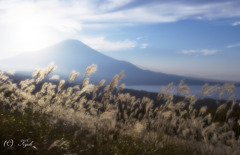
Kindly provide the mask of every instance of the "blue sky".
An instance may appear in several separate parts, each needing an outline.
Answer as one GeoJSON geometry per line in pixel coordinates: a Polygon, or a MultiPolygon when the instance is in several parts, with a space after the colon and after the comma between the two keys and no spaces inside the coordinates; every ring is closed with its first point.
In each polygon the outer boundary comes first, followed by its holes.
{"type": "Polygon", "coordinates": [[[68,38],[77,39],[85,43],[91,47],[105,54],[118,59],[129,61],[142,68],[166,73],[218,79],[233,80],[240,81],[240,1],[236,0],[78,0],[20,0],[0,0],[0,57],[1,59],[13,56],[28,51],[35,51],[46,47],[68,38]]]}

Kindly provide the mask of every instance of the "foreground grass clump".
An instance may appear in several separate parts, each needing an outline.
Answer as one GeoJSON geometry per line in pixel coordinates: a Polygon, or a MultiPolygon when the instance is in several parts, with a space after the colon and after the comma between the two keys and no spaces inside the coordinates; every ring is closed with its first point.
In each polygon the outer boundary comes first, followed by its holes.
{"type": "Polygon", "coordinates": [[[153,142],[145,142],[138,138],[134,138],[130,136],[121,136],[118,132],[107,133],[108,135],[103,134],[99,134],[92,136],[85,136],[89,132],[82,130],[80,130],[82,133],[76,136],[76,133],[80,131],[77,126],[67,125],[62,122],[57,123],[53,125],[49,121],[49,117],[43,114],[27,112],[23,115],[19,112],[15,112],[11,113],[7,112],[3,109],[1,109],[0,120],[1,120],[0,125],[0,139],[2,143],[7,140],[14,139],[14,143],[16,143],[13,148],[0,146],[1,154],[47,154],[68,153],[91,154],[163,154],[184,154],[190,154],[194,151],[189,148],[181,147],[170,141],[162,145],[161,149],[153,142]],[[29,147],[17,146],[22,144],[21,141],[23,139],[28,139],[31,143],[33,140],[33,146],[29,147]]]}
{"type": "MultiPolygon", "coordinates": [[[[78,77],[79,73],[74,71],[70,74],[69,81],[61,80],[56,84],[48,81],[42,82],[57,68],[52,63],[45,69],[35,69],[32,79],[27,79],[18,83],[13,83],[8,76],[9,72],[0,72],[0,136],[1,144],[0,146],[1,154],[60,154],[58,153],[73,154],[240,154],[240,106],[239,102],[234,100],[233,92],[234,88],[234,84],[225,84],[221,86],[208,86],[207,84],[203,86],[202,96],[207,96],[216,90],[220,91],[219,96],[220,100],[224,94],[229,94],[229,100],[223,101],[215,108],[200,105],[196,106],[197,98],[191,94],[190,89],[182,81],[179,85],[178,94],[188,94],[180,101],[175,102],[174,97],[170,92],[173,85],[172,83],[166,88],[159,91],[157,103],[147,97],[137,98],[127,93],[120,93],[124,88],[124,84],[118,85],[123,76],[123,72],[113,78],[110,84],[106,85],[104,80],[100,81],[98,85],[91,84],[88,76],[95,72],[97,67],[96,65],[92,65],[87,68],[85,74],[85,78],[82,83],[71,86],[65,84],[73,82],[78,77]]],[[[54,75],[49,79],[58,79],[58,76],[54,75]]]]}

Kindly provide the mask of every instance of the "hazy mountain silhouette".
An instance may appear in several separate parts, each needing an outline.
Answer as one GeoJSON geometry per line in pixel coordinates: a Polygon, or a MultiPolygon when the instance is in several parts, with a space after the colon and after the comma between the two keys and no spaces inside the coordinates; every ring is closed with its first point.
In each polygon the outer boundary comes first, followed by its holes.
{"type": "Polygon", "coordinates": [[[89,47],[81,42],[77,40],[71,40],[69,39],[51,47],[45,49],[34,53],[28,53],[24,54],[8,59],[4,60],[0,62],[1,68],[6,69],[13,69],[18,71],[31,72],[36,68],[42,67],[46,67],[50,62],[54,62],[58,67],[55,73],[58,74],[68,76],[72,70],[80,71],[80,76],[84,74],[86,67],[92,64],[97,64],[98,68],[96,73],[91,76],[91,79],[98,80],[105,79],[108,81],[112,79],[114,75],[118,74],[123,70],[125,71],[125,75],[122,81],[127,84],[137,84],[146,85],[167,84],[171,82],[178,84],[180,80],[185,79],[185,83],[190,84],[202,84],[206,82],[206,81],[199,79],[189,78],[180,76],[154,72],[146,70],[141,69],[134,65],[128,62],[124,61],[120,61],[107,56],[89,47]]]}

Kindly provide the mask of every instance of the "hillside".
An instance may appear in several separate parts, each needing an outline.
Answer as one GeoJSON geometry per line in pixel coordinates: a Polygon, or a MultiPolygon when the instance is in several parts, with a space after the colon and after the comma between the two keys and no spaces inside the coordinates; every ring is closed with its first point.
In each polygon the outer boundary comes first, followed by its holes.
{"type": "Polygon", "coordinates": [[[206,82],[215,84],[219,82],[211,80],[205,80],[193,78],[174,75],[167,74],[145,70],[141,69],[134,65],[128,62],[124,61],[117,60],[103,54],[89,47],[83,43],[77,40],[65,40],[55,45],[37,52],[26,53],[9,59],[4,60],[0,62],[0,69],[9,70],[15,70],[21,74],[24,72],[33,72],[34,69],[39,67],[43,68],[47,66],[50,62],[54,62],[58,68],[56,71],[57,74],[61,75],[61,77],[67,77],[73,69],[80,72],[80,77],[82,77],[86,67],[92,64],[97,64],[98,68],[96,73],[91,77],[94,81],[98,81],[102,79],[109,81],[111,80],[113,76],[119,73],[124,69],[125,75],[122,81],[126,84],[131,85],[153,85],[168,84],[171,82],[178,84],[180,80],[185,79],[185,83],[191,85],[202,85],[206,82]]]}

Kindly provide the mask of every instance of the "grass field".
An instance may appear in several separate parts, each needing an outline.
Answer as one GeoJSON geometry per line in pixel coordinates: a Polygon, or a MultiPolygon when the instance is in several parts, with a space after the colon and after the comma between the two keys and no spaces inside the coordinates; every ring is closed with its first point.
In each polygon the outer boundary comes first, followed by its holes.
{"type": "Polygon", "coordinates": [[[124,71],[112,78],[111,84],[105,84],[104,80],[100,81],[98,85],[92,85],[88,76],[95,72],[97,68],[97,65],[92,65],[87,68],[85,74],[85,79],[80,83],[73,86],[68,86],[78,77],[79,73],[72,70],[68,81],[63,80],[56,76],[50,77],[57,66],[50,64],[46,69],[36,69],[33,74],[32,79],[27,79],[15,84],[8,76],[13,74],[13,72],[0,72],[0,135],[1,144],[0,146],[1,154],[118,154],[185,154],[224,154],[240,154],[240,102],[234,100],[234,85],[226,83],[220,87],[214,86],[204,85],[202,91],[202,96],[210,96],[210,94],[220,88],[219,99],[225,94],[229,94],[229,99],[223,102],[217,101],[218,105],[216,108],[209,107],[205,105],[201,106],[196,106],[197,98],[193,95],[191,95],[191,91],[183,81],[179,84],[178,93],[187,93],[187,96],[178,101],[174,100],[174,96],[169,93],[173,84],[169,84],[166,88],[160,90],[155,101],[147,97],[138,98],[127,93],[123,93],[124,85],[119,83],[124,75],[124,71]],[[47,78],[47,82],[42,81],[47,78]],[[57,79],[58,84],[55,84],[57,79]]]}

